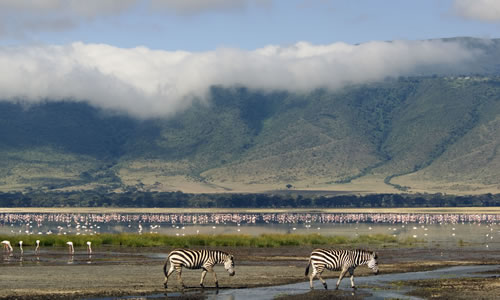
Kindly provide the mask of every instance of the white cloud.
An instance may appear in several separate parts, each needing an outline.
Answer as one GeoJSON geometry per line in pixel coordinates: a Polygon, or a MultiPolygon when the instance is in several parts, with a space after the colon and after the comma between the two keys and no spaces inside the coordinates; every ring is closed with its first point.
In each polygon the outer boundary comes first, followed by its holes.
{"type": "Polygon", "coordinates": [[[73,29],[83,22],[100,17],[120,14],[128,10],[140,0],[45,0],[41,1],[37,0],[2,0],[0,3],[0,26],[3,30],[0,33],[0,37],[4,37],[18,39],[26,39],[30,34],[42,32],[55,32],[73,29]]]}
{"type": "Polygon", "coordinates": [[[124,49],[102,44],[91,44],[75,43],[64,46],[28,46],[0,48],[0,64],[4,71],[0,75],[0,98],[5,100],[33,102],[66,100],[87,101],[94,106],[126,112],[142,118],[172,114],[187,107],[195,98],[206,99],[211,86],[218,85],[228,87],[242,85],[255,89],[268,90],[280,89],[295,92],[303,92],[322,87],[334,89],[350,84],[380,80],[390,76],[408,75],[423,67],[460,64],[472,58],[475,54],[455,42],[433,41],[422,41],[373,42],[356,45],[337,43],[326,45],[314,45],[304,42],[298,43],[289,47],[269,46],[252,51],[236,49],[220,49],[213,51],[195,53],[181,51],[173,52],[153,50],[142,47],[124,49]]]}
{"type": "Polygon", "coordinates": [[[22,14],[26,13],[47,14],[70,14],[74,16],[91,17],[106,15],[118,14],[128,10],[135,5],[142,5],[149,8],[156,9],[161,8],[171,12],[185,14],[192,14],[201,13],[207,11],[222,11],[238,9],[243,9],[252,5],[263,6],[270,5],[273,0],[83,0],[2,0],[0,3],[0,12],[4,12],[22,14]]]}
{"type": "Polygon", "coordinates": [[[468,19],[490,22],[500,22],[500,0],[454,0],[454,4],[453,8],[456,14],[468,19]]]}
{"type": "Polygon", "coordinates": [[[69,14],[74,16],[89,17],[94,17],[102,15],[107,15],[120,13],[126,10],[139,1],[140,0],[87,0],[83,1],[79,0],[45,0],[41,1],[37,0],[2,0],[0,3],[0,11],[9,13],[24,14],[39,14],[52,15],[69,14]]]}
{"type": "Polygon", "coordinates": [[[33,33],[70,30],[90,20],[128,13],[145,13],[139,8],[143,7],[153,13],[168,13],[186,15],[193,15],[211,11],[227,11],[242,10],[253,5],[262,6],[270,5],[273,0],[42,0],[0,0],[0,37],[23,39],[33,33]]]}
{"type": "Polygon", "coordinates": [[[151,0],[152,6],[155,9],[159,8],[180,14],[196,14],[208,11],[242,10],[252,5],[269,5],[273,0],[192,0],[188,1],[184,0],[151,0]]]}

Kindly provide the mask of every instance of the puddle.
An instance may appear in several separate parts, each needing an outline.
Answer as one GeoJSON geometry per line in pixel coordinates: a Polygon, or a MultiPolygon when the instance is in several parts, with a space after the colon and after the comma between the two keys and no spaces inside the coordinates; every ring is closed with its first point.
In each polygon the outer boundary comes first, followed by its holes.
{"type": "Polygon", "coordinates": [[[100,264],[98,265],[109,264],[138,263],[154,262],[155,261],[163,262],[167,256],[167,254],[159,253],[133,253],[109,251],[103,252],[95,251],[90,255],[84,252],[78,252],[72,255],[68,254],[66,249],[51,249],[50,251],[44,250],[38,255],[29,252],[22,255],[18,253],[9,253],[11,254],[2,253],[0,257],[0,266],[5,265],[30,265],[34,264],[39,265],[70,265],[93,264],[100,264]]]}
{"type": "MultiPolygon", "coordinates": [[[[382,275],[376,275],[361,277],[355,277],[355,282],[357,286],[374,286],[377,288],[360,288],[352,293],[363,294],[371,294],[364,299],[422,299],[420,298],[406,295],[412,288],[407,286],[395,287],[390,282],[401,281],[435,279],[469,277],[488,277],[496,274],[479,274],[477,273],[496,270],[499,272],[495,275],[500,275],[500,265],[473,265],[471,266],[458,266],[445,268],[429,271],[417,272],[397,273],[382,275]]],[[[239,289],[219,289],[218,291],[211,289],[207,289],[203,291],[187,291],[184,293],[174,292],[166,294],[157,294],[142,296],[132,296],[113,298],[90,298],[86,300],[134,299],[164,299],[195,295],[206,299],[223,300],[255,300],[253,299],[271,300],[280,295],[286,295],[304,294],[310,291],[309,286],[309,282],[300,282],[302,283],[257,288],[239,289]]],[[[351,291],[349,278],[344,278],[339,288],[345,291],[351,291]]],[[[337,279],[326,279],[329,287],[335,287],[337,279]]],[[[315,279],[314,284],[315,289],[323,289],[321,283],[315,279]]]]}

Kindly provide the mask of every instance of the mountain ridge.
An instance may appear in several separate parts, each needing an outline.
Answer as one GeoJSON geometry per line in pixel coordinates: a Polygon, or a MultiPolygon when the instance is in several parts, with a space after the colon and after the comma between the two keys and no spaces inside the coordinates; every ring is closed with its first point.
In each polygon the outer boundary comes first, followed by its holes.
{"type": "MultiPolygon", "coordinates": [[[[103,189],[107,191],[126,191],[130,190],[204,192],[259,192],[283,189],[350,191],[357,193],[414,192],[437,192],[463,194],[500,193],[500,134],[500,65],[492,63],[491,58],[500,58],[500,40],[492,40],[484,50],[490,59],[485,58],[471,69],[470,74],[431,75],[390,78],[383,81],[352,85],[336,90],[318,89],[304,93],[253,90],[245,87],[211,87],[209,102],[198,102],[174,116],[141,120],[95,108],[84,102],[43,102],[26,106],[23,102],[0,101],[0,191],[103,189]]],[[[461,39],[466,42],[480,43],[480,41],[461,39]]]]}

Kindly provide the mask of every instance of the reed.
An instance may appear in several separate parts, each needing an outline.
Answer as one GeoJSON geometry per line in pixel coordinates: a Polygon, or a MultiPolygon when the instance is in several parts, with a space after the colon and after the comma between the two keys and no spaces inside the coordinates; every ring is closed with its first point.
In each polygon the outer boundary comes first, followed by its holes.
{"type": "Polygon", "coordinates": [[[258,236],[244,235],[205,235],[201,234],[197,235],[177,236],[157,234],[150,234],[123,233],[119,234],[101,234],[89,236],[77,235],[52,235],[48,236],[18,235],[12,236],[4,235],[0,235],[0,240],[10,240],[13,245],[17,245],[21,239],[25,247],[34,246],[37,239],[39,239],[42,246],[66,246],[66,241],[72,241],[75,247],[84,247],[87,241],[91,241],[94,247],[98,247],[102,245],[132,247],[196,247],[200,246],[215,247],[219,246],[230,247],[272,247],[295,246],[349,246],[353,247],[358,246],[380,246],[384,247],[393,246],[412,246],[420,241],[412,238],[399,239],[390,235],[383,234],[361,235],[354,238],[343,236],[325,236],[318,234],[263,234],[258,236]]]}

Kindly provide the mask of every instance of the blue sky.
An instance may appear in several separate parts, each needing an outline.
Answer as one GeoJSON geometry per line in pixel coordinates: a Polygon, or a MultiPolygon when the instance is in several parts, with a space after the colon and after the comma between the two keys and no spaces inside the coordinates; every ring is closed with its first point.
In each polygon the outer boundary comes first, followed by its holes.
{"type": "Polygon", "coordinates": [[[499,10],[498,0],[344,0],[149,0],[93,0],[79,1],[87,5],[70,4],[76,0],[52,0],[38,1],[46,4],[33,4],[32,0],[3,0],[0,8],[4,11],[0,25],[0,45],[14,45],[40,43],[61,45],[79,41],[87,43],[102,43],[124,48],[140,46],[157,49],[171,50],[204,51],[227,47],[251,50],[269,45],[289,45],[303,40],[315,44],[328,44],[336,42],[361,43],[370,41],[404,39],[409,40],[461,36],[469,36],[487,38],[498,38],[500,33],[500,16],[488,17],[479,13],[474,16],[466,15],[472,11],[467,5],[478,7],[483,6],[486,13],[493,10],[489,5],[499,10]]]}
{"type": "Polygon", "coordinates": [[[500,34],[500,0],[209,0],[0,0],[0,68],[9,71],[0,73],[0,101],[19,101],[33,103],[48,101],[85,101],[97,107],[123,112],[142,118],[171,115],[186,108],[195,100],[209,101],[209,90],[213,84],[228,87],[243,86],[264,91],[281,90],[302,93],[318,88],[337,89],[346,85],[372,82],[386,78],[416,74],[420,69],[463,66],[473,62],[482,53],[456,41],[427,40],[445,37],[468,36],[486,39],[498,38],[500,34]]]}

